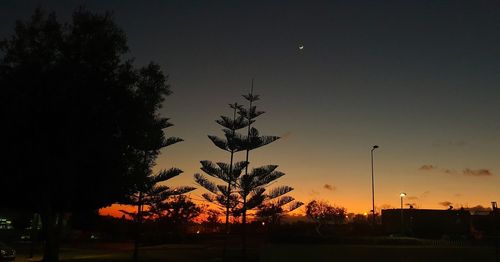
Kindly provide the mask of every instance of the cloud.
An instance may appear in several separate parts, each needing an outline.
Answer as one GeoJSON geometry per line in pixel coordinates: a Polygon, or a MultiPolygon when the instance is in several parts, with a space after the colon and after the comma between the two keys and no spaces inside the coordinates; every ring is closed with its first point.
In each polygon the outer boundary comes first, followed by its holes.
{"type": "Polygon", "coordinates": [[[491,176],[494,174],[488,169],[483,168],[481,169],[474,169],[466,168],[461,171],[458,171],[454,169],[448,168],[440,168],[437,166],[429,164],[424,164],[417,170],[424,171],[438,171],[446,174],[453,175],[457,175],[461,174],[466,176],[481,177],[486,177],[491,176]]]}
{"type": "Polygon", "coordinates": [[[336,189],[336,187],[330,184],[325,184],[323,185],[323,189],[325,189],[331,191],[335,191],[336,189]]]}
{"type": "Polygon", "coordinates": [[[493,175],[489,169],[480,169],[474,170],[467,168],[463,170],[463,174],[469,176],[491,176],[493,175]]]}
{"type": "Polygon", "coordinates": [[[459,173],[455,170],[451,169],[441,169],[441,171],[447,174],[457,174],[459,173]]]}
{"type": "Polygon", "coordinates": [[[441,201],[443,202],[439,202],[438,204],[445,207],[448,207],[452,205],[452,202],[448,201],[441,201]]]}
{"type": "Polygon", "coordinates": [[[437,169],[437,167],[433,165],[423,165],[418,169],[424,171],[429,171],[437,169]]]}
{"type": "Polygon", "coordinates": [[[424,191],[421,195],[422,198],[426,197],[432,192],[429,190],[425,190],[427,191],[424,191]]]}

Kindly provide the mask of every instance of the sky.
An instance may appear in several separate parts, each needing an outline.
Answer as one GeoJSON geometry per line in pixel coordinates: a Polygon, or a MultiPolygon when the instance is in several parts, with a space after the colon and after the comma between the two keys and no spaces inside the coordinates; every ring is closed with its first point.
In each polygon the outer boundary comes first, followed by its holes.
{"type": "MultiPolygon", "coordinates": [[[[250,92],[251,78],[255,79],[254,90],[262,97],[257,106],[266,112],[254,125],[264,134],[281,136],[280,141],[251,152],[251,167],[276,163],[285,174],[276,185],[289,185],[296,188],[290,195],[303,202],[319,199],[347,208],[348,212],[363,213],[371,210],[371,170],[370,151],[373,145],[381,146],[374,153],[375,203],[378,208],[399,208],[401,191],[408,194],[404,201],[420,208],[444,209],[450,204],[456,207],[489,206],[491,201],[500,201],[500,133],[500,3],[495,1],[156,1],[21,1],[0,1],[0,39],[9,36],[17,19],[26,20],[37,6],[53,11],[63,20],[68,19],[75,8],[82,5],[95,12],[113,11],[116,23],[126,32],[130,49],[129,57],[134,57],[136,66],[143,66],[152,61],[159,63],[168,75],[173,94],[167,98],[162,114],[171,118],[175,126],[167,130],[167,136],[180,136],[186,141],[164,149],[157,161],[156,171],[174,166],[184,170],[184,174],[171,180],[172,185],[194,185],[193,173],[201,173],[199,160],[228,161],[230,156],[214,146],[206,135],[223,135],[215,120],[221,115],[230,115],[227,103],[244,102],[241,95],[250,92]]],[[[199,188],[190,195],[199,200],[204,190],[199,188]]],[[[245,159],[242,152],[236,159],[245,159]]]]}

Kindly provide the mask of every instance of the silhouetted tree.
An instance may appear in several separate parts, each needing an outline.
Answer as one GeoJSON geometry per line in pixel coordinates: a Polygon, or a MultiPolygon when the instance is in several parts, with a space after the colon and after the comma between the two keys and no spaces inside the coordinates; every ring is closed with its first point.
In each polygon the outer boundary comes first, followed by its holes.
{"type": "Polygon", "coordinates": [[[259,99],[259,95],[253,95],[253,86],[250,94],[242,96],[249,102],[249,107],[246,108],[236,103],[229,105],[233,111],[233,118],[223,116],[216,122],[224,127],[225,139],[209,136],[212,141],[217,147],[230,152],[230,164],[220,163],[222,162],[214,163],[207,160],[201,161],[202,166],[201,170],[210,176],[224,181],[228,185],[218,185],[214,183],[201,174],[194,174],[195,181],[210,192],[202,195],[207,201],[214,203],[226,209],[226,233],[229,233],[229,217],[231,213],[235,219],[241,217],[243,226],[242,245],[244,251],[246,246],[245,229],[247,211],[255,208],[262,204],[265,199],[275,199],[284,195],[293,190],[293,188],[286,186],[277,187],[265,194],[267,186],[274,181],[284,175],[284,173],[276,170],[277,165],[268,165],[254,168],[250,171],[248,170],[249,162],[249,154],[251,150],[259,148],[277,140],[280,137],[274,136],[262,136],[256,128],[251,126],[255,121],[255,118],[264,113],[263,111],[258,111],[254,103],[259,99]],[[238,162],[234,163],[234,158],[235,152],[246,151],[245,161],[238,162]],[[247,135],[242,135],[236,131],[246,127],[247,135]],[[243,169],[245,171],[242,176],[243,169]]]}
{"type": "MultiPolygon", "coordinates": [[[[247,211],[255,208],[262,204],[265,199],[271,201],[280,197],[278,201],[271,202],[280,208],[294,200],[291,196],[281,198],[284,194],[290,192],[293,188],[285,186],[274,189],[268,194],[264,195],[265,187],[285,174],[276,170],[277,165],[269,165],[256,168],[249,172],[249,155],[251,150],[257,149],[269,144],[279,139],[279,136],[261,136],[258,130],[252,126],[258,116],[266,112],[257,110],[255,103],[259,100],[259,95],[253,94],[253,86],[254,80],[252,80],[251,90],[249,94],[243,96],[248,103],[248,108],[243,107],[239,108],[239,114],[246,119],[248,124],[246,137],[244,137],[246,156],[245,160],[247,164],[245,167],[245,173],[238,179],[236,184],[241,201],[238,211],[242,214],[243,233],[242,236],[244,249],[246,245],[246,221],[247,211]]],[[[297,207],[299,207],[303,203],[297,202],[297,207]]]]}
{"type": "Polygon", "coordinates": [[[176,195],[164,201],[153,202],[149,209],[148,213],[150,214],[149,218],[152,223],[151,224],[156,226],[158,233],[163,235],[167,232],[174,233],[176,237],[183,237],[184,235],[186,225],[193,222],[195,218],[201,214],[203,207],[193,202],[185,195],[176,195]]]}
{"type": "MultiPolygon", "coordinates": [[[[226,151],[230,152],[230,164],[220,162],[216,163],[206,160],[201,161],[202,167],[200,169],[210,176],[221,180],[227,183],[227,185],[217,185],[209,180],[203,174],[195,174],[194,177],[196,182],[212,193],[204,193],[202,196],[208,201],[223,207],[226,209],[226,228],[229,222],[229,217],[231,213],[236,217],[242,215],[242,223],[246,223],[246,211],[258,207],[268,196],[264,195],[266,185],[268,185],[285,174],[276,170],[277,165],[268,165],[255,168],[248,172],[248,162],[247,160],[234,163],[234,153],[245,150],[248,158],[249,151],[266,145],[278,139],[280,137],[272,136],[261,136],[256,128],[250,127],[246,136],[236,132],[237,130],[248,126],[256,120],[253,119],[264,112],[257,112],[255,106],[251,106],[249,111],[236,103],[229,106],[233,109],[233,118],[223,116],[216,122],[223,126],[226,138],[222,139],[214,136],[209,136],[216,146],[226,151]],[[243,170],[245,170],[245,174],[241,175],[243,170]]],[[[273,192],[284,194],[290,192],[294,188],[284,186],[277,189],[273,192]]],[[[246,97],[251,101],[256,101],[259,97],[249,93],[246,97]]],[[[276,195],[272,197],[273,199],[282,195],[276,195]]]]}
{"type": "Polygon", "coordinates": [[[158,221],[163,221],[169,223],[167,224],[180,225],[187,224],[200,215],[202,211],[202,207],[193,202],[187,197],[184,195],[178,195],[169,200],[155,203],[152,207],[151,212],[155,214],[155,219],[158,221]]]}
{"type": "Polygon", "coordinates": [[[207,216],[203,222],[206,226],[211,232],[217,232],[220,224],[221,222],[219,218],[219,217],[221,214],[218,210],[212,209],[207,209],[206,212],[207,216]]]}
{"type": "MultiPolygon", "coordinates": [[[[179,196],[195,189],[194,187],[184,186],[173,188],[168,187],[167,185],[161,184],[166,181],[181,174],[183,171],[177,168],[172,168],[162,171],[156,175],[152,175],[151,166],[148,166],[144,171],[145,176],[142,183],[136,185],[137,191],[129,195],[128,198],[121,203],[123,204],[136,206],[137,210],[136,212],[131,212],[123,210],[119,211],[132,217],[136,223],[136,232],[135,236],[133,257],[134,261],[138,260],[139,245],[142,232],[142,225],[144,218],[150,217],[153,218],[160,216],[165,209],[159,210],[167,204],[170,197],[179,196]]],[[[181,141],[179,138],[169,138],[164,141],[165,146],[181,141]]]]}
{"type": "Polygon", "coordinates": [[[320,229],[323,225],[331,223],[336,224],[340,224],[345,221],[346,213],[346,209],[342,207],[331,206],[328,202],[314,200],[309,202],[306,206],[306,215],[316,223],[316,230],[319,235],[322,235],[320,229]]]}
{"type": "Polygon", "coordinates": [[[236,103],[229,105],[232,110],[232,117],[222,116],[216,122],[223,127],[225,138],[221,138],[210,135],[208,137],[216,146],[230,154],[230,163],[219,162],[215,163],[207,160],[199,161],[202,165],[201,170],[210,176],[221,180],[227,184],[223,185],[217,185],[209,180],[203,174],[194,174],[195,181],[213,194],[204,193],[202,196],[208,201],[225,208],[225,225],[226,233],[229,233],[229,218],[231,211],[238,203],[238,195],[234,193],[234,189],[236,182],[242,171],[247,165],[247,161],[234,162],[234,157],[235,153],[240,151],[245,150],[244,138],[239,134],[236,131],[245,127],[248,123],[243,116],[238,115],[238,111],[243,107],[236,103]]]}
{"type": "MultiPolygon", "coordinates": [[[[124,58],[128,51],[125,33],[117,27],[109,13],[101,15],[81,9],[75,11],[70,22],[63,24],[57,20],[55,14],[47,15],[38,8],[28,22],[17,22],[13,36],[0,43],[0,103],[4,124],[2,130],[2,146],[7,155],[3,157],[0,198],[0,206],[22,208],[40,213],[45,241],[44,261],[58,261],[58,233],[62,225],[63,213],[79,210],[92,210],[123,200],[124,196],[138,189],[132,185],[138,185],[143,180],[145,140],[151,144],[146,148],[159,148],[163,147],[162,130],[168,122],[157,113],[165,98],[170,92],[165,76],[158,65],[151,64],[141,69],[134,68],[131,61],[124,58]],[[23,194],[17,194],[22,187],[23,194]]],[[[155,159],[154,153],[147,158],[155,159]]]]}
{"type": "Polygon", "coordinates": [[[305,203],[298,201],[296,201],[293,197],[285,195],[286,196],[279,196],[276,198],[271,198],[273,196],[271,195],[258,208],[256,215],[259,218],[266,221],[270,225],[275,225],[279,224],[282,216],[302,206],[305,203]]]}

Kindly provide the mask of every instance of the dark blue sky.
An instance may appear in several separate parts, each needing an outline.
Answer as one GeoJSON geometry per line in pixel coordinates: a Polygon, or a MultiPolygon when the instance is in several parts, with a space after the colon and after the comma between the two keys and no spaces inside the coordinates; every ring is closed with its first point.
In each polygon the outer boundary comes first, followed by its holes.
{"type": "Polygon", "coordinates": [[[11,34],[15,19],[27,19],[37,5],[56,12],[62,19],[68,19],[73,9],[81,4],[94,11],[113,10],[117,22],[127,33],[132,56],[140,66],[152,60],[158,62],[170,76],[174,95],[168,98],[165,111],[176,125],[171,134],[183,137],[185,142],[167,150],[158,161],[158,169],[176,165],[188,173],[178,181],[184,184],[199,167],[198,161],[204,159],[225,160],[225,156],[209,143],[206,134],[221,134],[213,120],[227,112],[225,104],[240,100],[240,94],[247,92],[254,76],[256,92],[262,95],[261,107],[268,112],[256,123],[263,133],[285,135],[285,139],[255,153],[255,164],[276,163],[288,175],[282,182],[296,186],[295,195],[305,202],[309,198],[324,198],[359,212],[370,209],[369,150],[373,144],[381,144],[377,153],[379,205],[398,205],[400,191],[406,191],[421,207],[437,207],[441,201],[450,201],[458,205],[486,205],[492,200],[500,200],[500,194],[496,188],[500,183],[500,166],[498,159],[500,152],[500,1],[417,1],[60,1],[0,1],[0,37],[11,34]],[[465,170],[488,170],[491,175],[470,175],[465,170]],[[323,190],[324,183],[334,185],[336,190],[323,190]],[[433,165],[429,170],[418,169],[424,165],[433,165]],[[304,50],[298,51],[299,44],[304,44],[304,50]]]}

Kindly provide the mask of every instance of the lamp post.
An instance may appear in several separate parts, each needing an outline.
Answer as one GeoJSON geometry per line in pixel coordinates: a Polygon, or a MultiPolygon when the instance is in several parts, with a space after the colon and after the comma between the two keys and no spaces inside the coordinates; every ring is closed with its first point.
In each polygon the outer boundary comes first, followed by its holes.
{"type": "Polygon", "coordinates": [[[401,233],[404,234],[404,222],[403,205],[403,199],[407,194],[403,192],[401,193],[400,194],[401,213],[401,233]]]}
{"type": "Polygon", "coordinates": [[[403,192],[399,194],[401,195],[400,196],[401,200],[400,199],[401,205],[401,211],[403,208],[403,199],[407,194],[403,192]]]}
{"type": "Polygon", "coordinates": [[[371,150],[371,169],[372,187],[372,223],[374,227],[375,225],[375,213],[374,188],[374,168],[373,153],[375,149],[379,148],[379,146],[378,145],[374,145],[371,150]]]}

